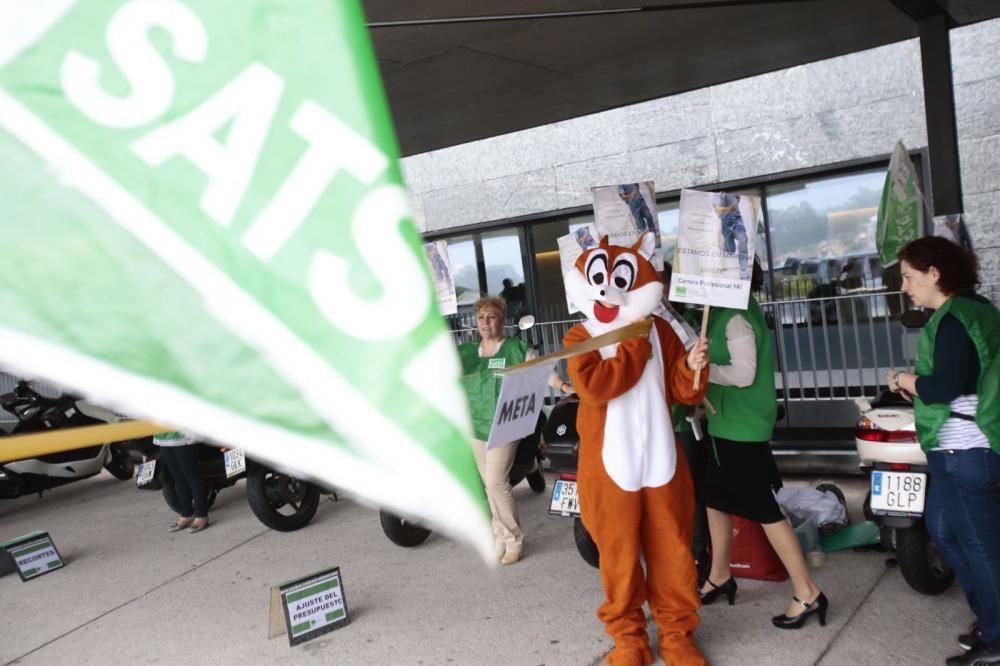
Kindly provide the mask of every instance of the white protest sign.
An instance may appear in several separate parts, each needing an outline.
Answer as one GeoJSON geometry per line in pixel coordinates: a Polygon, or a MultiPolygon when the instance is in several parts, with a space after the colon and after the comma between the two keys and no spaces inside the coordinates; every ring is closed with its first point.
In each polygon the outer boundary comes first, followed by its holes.
{"type": "Polygon", "coordinates": [[[706,192],[684,189],[681,194],[677,239],[670,288],[669,300],[711,306],[746,309],[750,294],[750,281],[756,246],[756,232],[760,203],[757,197],[719,192],[706,192]]]}
{"type": "Polygon", "coordinates": [[[495,448],[513,443],[534,432],[543,403],[545,388],[552,369],[550,364],[538,364],[507,370],[504,374],[501,390],[489,438],[487,442],[487,449],[495,448]]]}
{"type": "Polygon", "coordinates": [[[656,240],[656,250],[650,260],[657,272],[664,268],[657,214],[654,185],[653,180],[609,186],[592,187],[594,217],[599,237],[607,236],[612,245],[629,247],[633,245],[647,232],[653,232],[656,240]]]}
{"type": "Polygon", "coordinates": [[[439,240],[423,244],[423,248],[431,269],[437,301],[442,314],[449,315],[457,313],[457,301],[456,288],[451,268],[450,259],[447,248],[447,241],[439,240]]]}
{"type": "MultiPolygon", "coordinates": [[[[570,233],[557,239],[559,251],[561,272],[564,277],[568,272],[577,270],[574,264],[583,252],[598,245],[598,233],[596,225],[592,223],[577,228],[570,233]]],[[[565,289],[567,302],[567,309],[570,314],[581,311],[573,302],[569,289],[565,289]]]]}

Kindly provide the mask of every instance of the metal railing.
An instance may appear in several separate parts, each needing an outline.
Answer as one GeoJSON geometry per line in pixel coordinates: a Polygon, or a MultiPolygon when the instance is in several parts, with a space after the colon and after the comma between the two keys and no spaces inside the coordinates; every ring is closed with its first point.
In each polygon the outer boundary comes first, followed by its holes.
{"type": "MultiPolygon", "coordinates": [[[[849,400],[863,396],[875,396],[883,387],[889,368],[912,368],[919,331],[906,330],[899,321],[900,315],[911,307],[903,292],[861,287],[852,293],[816,298],[795,298],[760,302],[772,333],[775,364],[775,381],[778,398],[786,402],[824,402],[849,400]]],[[[520,332],[512,325],[505,328],[506,335],[520,337],[544,354],[560,350],[564,336],[581,319],[568,319],[557,321],[536,323],[530,330],[520,332]]],[[[454,330],[456,343],[476,340],[478,335],[474,327],[454,330]]],[[[1000,306],[1000,285],[986,285],[979,292],[1000,306]]],[[[564,377],[566,372],[564,360],[557,369],[564,377]]]]}

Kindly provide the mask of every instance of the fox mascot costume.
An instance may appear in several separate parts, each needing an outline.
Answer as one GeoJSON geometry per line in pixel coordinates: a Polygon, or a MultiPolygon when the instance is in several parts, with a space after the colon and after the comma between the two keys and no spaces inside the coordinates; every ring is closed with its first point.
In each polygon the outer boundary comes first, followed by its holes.
{"type": "MultiPolygon", "coordinates": [[[[692,636],[698,624],[697,576],[691,549],[694,506],[693,486],[688,467],[674,440],[670,414],[672,403],[696,404],[703,398],[707,377],[703,375],[700,390],[693,389],[695,363],[704,362],[704,342],[688,353],[668,323],[656,315],[649,337],[637,337],[568,359],[569,374],[580,399],[577,424],[580,440],[578,471],[581,517],[599,549],[601,579],[606,598],[597,613],[616,645],[605,661],[616,666],[646,665],[653,662],[642,605],[646,600],[660,629],[659,654],[668,665],[693,665],[706,663],[692,636]],[[645,573],[639,558],[645,559],[645,573]]],[[[564,277],[568,293],[588,318],[568,331],[564,341],[567,347],[650,316],[663,298],[663,286],[649,259],[655,250],[655,236],[648,232],[632,247],[611,246],[605,236],[598,246],[584,253],[564,277]]]]}

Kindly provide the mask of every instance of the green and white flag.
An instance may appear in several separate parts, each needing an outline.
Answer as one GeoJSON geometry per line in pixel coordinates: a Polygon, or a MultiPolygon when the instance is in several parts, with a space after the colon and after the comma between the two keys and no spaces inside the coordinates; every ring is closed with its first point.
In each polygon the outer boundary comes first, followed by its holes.
{"type": "Polygon", "coordinates": [[[883,268],[893,265],[898,261],[896,255],[905,244],[919,237],[923,224],[922,196],[917,183],[917,174],[902,142],[897,142],[892,154],[877,215],[876,244],[883,268]]]}
{"type": "Polygon", "coordinates": [[[471,431],[454,344],[441,317],[397,162],[398,150],[359,0],[0,0],[0,223],[3,227],[3,270],[0,274],[0,365],[26,375],[48,378],[116,408],[241,448],[257,458],[423,521],[474,544],[486,559],[493,559],[489,515],[467,437],[471,431]]]}

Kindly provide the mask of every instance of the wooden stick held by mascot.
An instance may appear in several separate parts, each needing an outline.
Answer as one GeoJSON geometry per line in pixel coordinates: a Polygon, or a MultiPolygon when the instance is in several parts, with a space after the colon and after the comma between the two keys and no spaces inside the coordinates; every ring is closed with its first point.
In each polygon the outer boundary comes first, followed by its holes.
{"type": "MultiPolygon", "coordinates": [[[[653,663],[642,605],[647,602],[660,631],[659,654],[668,664],[695,665],[706,663],[692,636],[698,625],[697,575],[691,550],[694,504],[693,485],[684,457],[678,453],[670,417],[672,403],[698,404],[705,392],[694,388],[695,367],[707,367],[707,343],[701,339],[689,353],[666,321],[655,316],[651,332],[568,360],[569,373],[580,399],[577,427],[580,435],[578,476],[582,519],[600,551],[600,572],[605,598],[597,613],[616,645],[606,658],[607,664],[629,666],[653,663]]],[[[565,345],[576,344],[652,315],[662,297],[663,287],[650,260],[656,239],[648,232],[633,247],[612,246],[607,239],[582,255],[563,279],[574,302],[579,304],[587,319],[567,332],[565,345]]]]}

